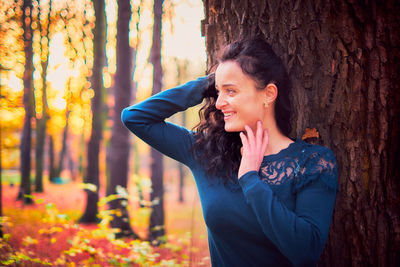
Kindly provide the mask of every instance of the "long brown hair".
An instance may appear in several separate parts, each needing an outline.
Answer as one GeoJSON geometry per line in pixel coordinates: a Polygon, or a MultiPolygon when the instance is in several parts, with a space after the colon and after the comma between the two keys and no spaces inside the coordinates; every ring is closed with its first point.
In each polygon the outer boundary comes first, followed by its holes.
{"type": "MultiPolygon", "coordinates": [[[[199,112],[200,120],[199,124],[195,128],[195,139],[194,150],[196,159],[205,167],[207,174],[211,177],[216,176],[221,178],[225,181],[236,177],[241,158],[240,151],[242,144],[238,132],[226,132],[224,128],[224,121],[222,112],[216,108],[215,104],[218,96],[215,87],[215,79],[214,74],[209,74],[209,87],[204,91],[205,103],[199,112]]],[[[244,73],[250,76],[255,82],[257,90],[262,90],[269,83],[274,83],[278,89],[278,94],[275,105],[275,118],[279,129],[284,135],[289,136],[291,129],[291,122],[292,108],[290,98],[291,86],[287,72],[280,58],[275,54],[270,45],[260,38],[252,39],[236,41],[226,46],[219,61],[220,63],[231,60],[237,62],[244,73]]]]}

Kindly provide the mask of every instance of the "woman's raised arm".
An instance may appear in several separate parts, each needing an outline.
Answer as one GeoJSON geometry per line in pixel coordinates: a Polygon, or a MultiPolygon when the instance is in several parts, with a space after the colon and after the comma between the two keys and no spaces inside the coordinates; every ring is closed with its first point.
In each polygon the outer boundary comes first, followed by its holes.
{"type": "Polygon", "coordinates": [[[126,127],[141,139],[162,153],[189,166],[191,158],[191,147],[193,142],[193,138],[191,132],[183,127],[164,121],[177,112],[183,111],[202,102],[204,90],[208,87],[208,81],[207,77],[202,77],[179,86],[175,88],[163,91],[139,103],[124,109],[121,115],[122,121],[126,127]]]}

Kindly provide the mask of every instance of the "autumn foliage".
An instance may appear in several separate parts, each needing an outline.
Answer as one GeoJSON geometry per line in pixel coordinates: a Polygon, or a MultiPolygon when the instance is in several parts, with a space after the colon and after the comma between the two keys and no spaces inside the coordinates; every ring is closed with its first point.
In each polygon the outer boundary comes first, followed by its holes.
{"type": "MultiPolygon", "coordinates": [[[[209,260],[207,243],[204,231],[195,230],[193,237],[190,232],[182,233],[180,228],[184,223],[188,226],[187,230],[192,230],[189,225],[195,223],[199,226],[202,220],[200,212],[195,220],[191,222],[193,210],[198,208],[198,202],[195,208],[190,201],[186,204],[171,203],[167,204],[172,214],[167,222],[167,230],[169,234],[164,237],[166,242],[160,246],[154,246],[146,240],[135,240],[131,238],[115,239],[116,230],[109,227],[111,215],[119,212],[106,209],[107,198],[102,198],[99,204],[99,223],[90,225],[78,224],[76,222],[80,212],[79,208],[83,205],[83,195],[77,183],[62,185],[45,185],[51,189],[51,193],[35,194],[34,198],[35,206],[25,206],[20,202],[16,202],[14,196],[17,192],[17,188],[5,184],[4,189],[7,193],[3,200],[5,216],[1,220],[5,234],[0,243],[0,266],[126,266],[188,266],[190,262],[195,262],[194,266],[209,266],[209,260]]],[[[144,239],[149,215],[149,208],[137,208],[131,210],[133,226],[144,239]]],[[[171,197],[170,202],[174,202],[171,197]]]]}

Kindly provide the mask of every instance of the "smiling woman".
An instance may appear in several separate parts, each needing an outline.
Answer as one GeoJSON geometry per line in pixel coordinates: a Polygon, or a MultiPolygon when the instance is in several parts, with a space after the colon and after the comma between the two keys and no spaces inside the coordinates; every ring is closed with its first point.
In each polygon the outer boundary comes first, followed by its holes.
{"type": "Polygon", "coordinates": [[[139,137],[161,152],[187,165],[191,170],[195,178],[208,231],[210,255],[213,266],[315,266],[325,245],[328,234],[336,196],[337,184],[337,169],[335,157],[329,149],[289,138],[291,113],[290,94],[291,86],[283,64],[266,42],[260,39],[253,39],[234,42],[225,48],[215,73],[158,94],[123,111],[122,118],[125,125],[139,137]],[[205,102],[200,114],[200,123],[193,132],[164,120],[170,116],[202,102],[204,98],[205,102]]]}

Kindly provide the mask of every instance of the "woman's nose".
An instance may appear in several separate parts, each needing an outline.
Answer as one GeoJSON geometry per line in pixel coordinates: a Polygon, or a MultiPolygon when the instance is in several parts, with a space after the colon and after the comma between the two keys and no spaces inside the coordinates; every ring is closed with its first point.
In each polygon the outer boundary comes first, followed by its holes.
{"type": "Polygon", "coordinates": [[[225,107],[226,103],[226,102],[222,95],[223,94],[219,94],[216,101],[216,108],[218,109],[222,109],[224,105],[225,107]]]}

